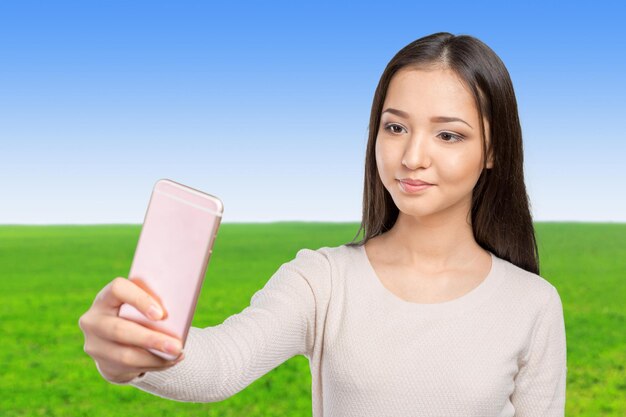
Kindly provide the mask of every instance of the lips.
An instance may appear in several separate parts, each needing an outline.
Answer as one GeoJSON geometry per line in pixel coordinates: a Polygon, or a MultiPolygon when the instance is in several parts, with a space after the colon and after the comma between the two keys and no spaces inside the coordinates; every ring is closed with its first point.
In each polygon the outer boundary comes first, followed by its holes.
{"type": "Polygon", "coordinates": [[[423,185],[434,185],[430,183],[424,181],[418,180],[408,179],[408,178],[406,179],[402,179],[398,181],[400,181],[407,184],[416,186],[423,185]]]}

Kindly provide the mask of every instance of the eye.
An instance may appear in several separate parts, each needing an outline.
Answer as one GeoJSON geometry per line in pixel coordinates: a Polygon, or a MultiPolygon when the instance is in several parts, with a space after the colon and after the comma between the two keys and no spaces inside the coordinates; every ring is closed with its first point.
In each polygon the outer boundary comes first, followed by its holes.
{"type": "MultiPolygon", "coordinates": [[[[454,143],[463,141],[464,137],[460,135],[455,134],[448,132],[441,132],[437,137],[441,136],[443,141],[447,143],[454,143]]],[[[406,133],[406,130],[402,126],[394,123],[389,123],[384,125],[384,129],[394,134],[401,134],[403,129],[406,133]]]]}
{"type": "Polygon", "coordinates": [[[384,126],[385,131],[386,130],[389,131],[394,134],[401,133],[401,131],[395,130],[393,129],[395,128],[404,129],[403,127],[397,124],[391,123],[389,123],[384,126]]]}
{"type": "Polygon", "coordinates": [[[444,140],[444,142],[451,143],[460,142],[464,140],[464,138],[462,136],[453,134],[448,132],[442,132],[437,136],[442,136],[442,140],[444,140]],[[448,139],[443,139],[443,137],[448,137],[452,138],[452,140],[448,139]]]}

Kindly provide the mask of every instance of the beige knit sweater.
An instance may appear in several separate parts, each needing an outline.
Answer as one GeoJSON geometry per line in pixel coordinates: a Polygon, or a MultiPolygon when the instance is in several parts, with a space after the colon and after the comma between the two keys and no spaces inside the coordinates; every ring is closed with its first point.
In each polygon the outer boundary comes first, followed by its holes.
{"type": "Polygon", "coordinates": [[[481,284],[463,296],[443,303],[421,304],[405,301],[388,290],[377,277],[363,247],[342,246],[299,250],[294,259],[281,265],[263,288],[254,294],[248,307],[216,326],[204,328],[191,328],[185,347],[186,359],[166,371],[150,372],[127,383],[150,393],[179,401],[218,402],[235,395],[257,379],[295,355],[303,355],[309,360],[312,377],[313,417],[400,417],[404,416],[563,417],[566,388],[566,336],[561,299],[555,287],[539,275],[530,273],[492,254],[492,269],[481,284]]]}

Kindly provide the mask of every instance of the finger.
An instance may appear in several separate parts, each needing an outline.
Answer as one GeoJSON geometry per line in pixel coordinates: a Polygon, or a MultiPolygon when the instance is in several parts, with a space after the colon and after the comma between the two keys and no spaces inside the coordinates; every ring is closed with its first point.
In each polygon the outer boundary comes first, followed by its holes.
{"type": "Polygon", "coordinates": [[[124,303],[130,304],[147,317],[154,320],[158,320],[164,317],[164,311],[159,302],[146,291],[128,279],[117,277],[100,291],[97,298],[108,310],[117,310],[124,303]]]}
{"type": "Polygon", "coordinates": [[[98,338],[93,340],[93,345],[86,345],[85,350],[98,364],[99,368],[108,374],[137,373],[161,370],[168,368],[178,363],[183,359],[182,355],[175,360],[171,361],[160,358],[141,348],[130,346],[121,345],[107,340],[98,338]]]}
{"type": "Polygon", "coordinates": [[[145,349],[155,349],[171,355],[179,355],[182,349],[182,344],[180,340],[171,336],[165,334],[148,328],[136,322],[115,316],[101,314],[95,318],[97,322],[92,325],[87,325],[96,336],[119,344],[133,346],[145,349]]]}

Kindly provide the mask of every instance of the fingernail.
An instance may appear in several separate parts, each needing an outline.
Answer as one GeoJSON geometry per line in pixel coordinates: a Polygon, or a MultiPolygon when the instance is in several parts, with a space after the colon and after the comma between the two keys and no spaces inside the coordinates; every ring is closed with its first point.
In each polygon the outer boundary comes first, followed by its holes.
{"type": "Polygon", "coordinates": [[[147,313],[149,317],[150,318],[154,320],[159,320],[163,315],[163,311],[157,306],[153,304],[149,308],[147,312],[147,313]]]}
{"type": "Polygon", "coordinates": [[[181,348],[180,344],[178,342],[166,341],[164,345],[164,348],[167,353],[176,354],[180,353],[181,348]]]}

